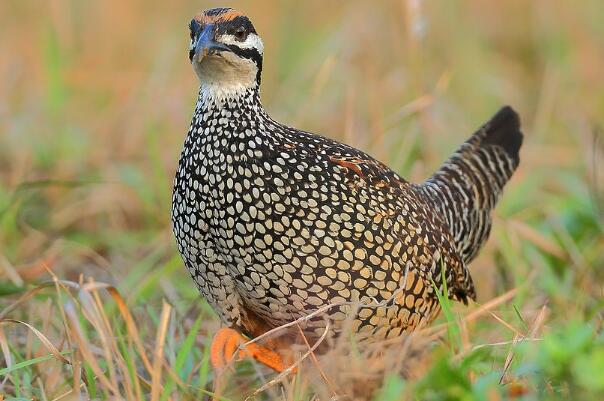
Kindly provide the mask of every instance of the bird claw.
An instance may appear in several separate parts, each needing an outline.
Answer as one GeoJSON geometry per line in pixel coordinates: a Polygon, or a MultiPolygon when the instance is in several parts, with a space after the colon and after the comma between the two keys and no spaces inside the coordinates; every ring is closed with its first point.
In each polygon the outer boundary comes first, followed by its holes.
{"type": "Polygon", "coordinates": [[[240,333],[233,329],[229,328],[221,328],[214,336],[210,349],[210,361],[215,370],[224,370],[232,360],[238,361],[247,358],[251,358],[280,373],[286,370],[289,366],[285,364],[282,357],[277,353],[261,345],[254,343],[249,344],[240,349],[241,345],[246,343],[247,341],[240,333]]]}

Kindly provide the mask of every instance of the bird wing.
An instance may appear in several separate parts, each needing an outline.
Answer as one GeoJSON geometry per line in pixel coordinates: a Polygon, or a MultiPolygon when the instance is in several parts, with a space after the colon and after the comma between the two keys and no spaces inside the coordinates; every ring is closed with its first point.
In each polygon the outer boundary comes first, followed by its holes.
{"type": "Polygon", "coordinates": [[[330,161],[340,168],[346,183],[352,192],[365,193],[368,202],[366,213],[375,217],[368,229],[390,235],[406,247],[405,254],[401,256],[410,267],[417,269],[428,282],[435,282],[440,288],[442,283],[441,268],[445,267],[445,279],[450,297],[466,303],[468,297],[475,299],[475,290],[468,270],[455,248],[453,239],[444,220],[437,210],[430,205],[421,191],[414,185],[406,181],[387,166],[361,151],[336,142],[327,153],[330,161]]]}

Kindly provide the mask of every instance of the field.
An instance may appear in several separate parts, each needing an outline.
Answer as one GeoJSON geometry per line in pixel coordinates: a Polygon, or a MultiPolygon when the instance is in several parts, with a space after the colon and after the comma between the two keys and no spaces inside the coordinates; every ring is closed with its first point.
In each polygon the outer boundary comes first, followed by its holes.
{"type": "Polygon", "coordinates": [[[599,0],[427,1],[233,1],[227,3],[250,16],[265,43],[262,102],[275,119],[352,144],[381,159],[410,181],[421,182],[467,137],[504,104],[511,104],[521,115],[525,137],[519,167],[496,210],[491,238],[471,267],[479,299],[467,307],[446,302],[436,325],[384,348],[367,349],[345,341],[328,355],[308,355],[296,374],[280,377],[249,361],[238,363],[218,380],[209,365],[208,343],[220,323],[190,281],[177,252],[170,226],[172,179],[194,105],[198,83],[188,61],[188,21],[201,9],[225,4],[214,1],[0,1],[0,210],[0,400],[192,400],[215,397],[219,399],[316,400],[603,400],[604,392],[604,8],[599,0]]]}

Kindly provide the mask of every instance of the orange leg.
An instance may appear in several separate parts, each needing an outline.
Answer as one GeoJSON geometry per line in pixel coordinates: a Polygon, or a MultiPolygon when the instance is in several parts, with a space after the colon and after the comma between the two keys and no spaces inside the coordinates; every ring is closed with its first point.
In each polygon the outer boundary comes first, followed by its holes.
{"type": "Polygon", "coordinates": [[[223,370],[234,357],[235,353],[237,353],[237,360],[250,357],[278,372],[282,372],[288,368],[279,354],[263,346],[253,343],[247,346],[237,352],[237,351],[239,346],[247,341],[240,333],[230,328],[221,328],[214,336],[210,349],[210,360],[214,368],[218,370],[223,370]]]}

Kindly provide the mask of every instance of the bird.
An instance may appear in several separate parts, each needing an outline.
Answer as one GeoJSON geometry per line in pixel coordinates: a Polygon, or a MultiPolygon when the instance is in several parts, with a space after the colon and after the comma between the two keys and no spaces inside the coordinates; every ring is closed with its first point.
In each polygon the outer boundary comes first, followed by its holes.
{"type": "Polygon", "coordinates": [[[276,328],[298,321],[302,335],[316,339],[328,331],[335,337],[348,329],[362,341],[394,338],[430,324],[440,312],[439,294],[464,304],[477,297],[468,266],[488,238],[492,223],[491,213],[518,164],[523,137],[519,116],[509,105],[502,108],[451,155],[432,176],[422,183],[410,183],[383,163],[360,150],[330,138],[291,127],[271,118],[261,103],[260,92],[264,45],[249,17],[231,8],[212,8],[196,14],[190,22],[189,60],[199,81],[198,97],[175,174],[171,215],[173,233],[183,262],[200,292],[224,325],[215,335],[210,348],[211,365],[220,370],[233,360],[252,358],[280,373],[292,365],[284,350],[294,338],[260,344],[253,340],[276,328]]]}

